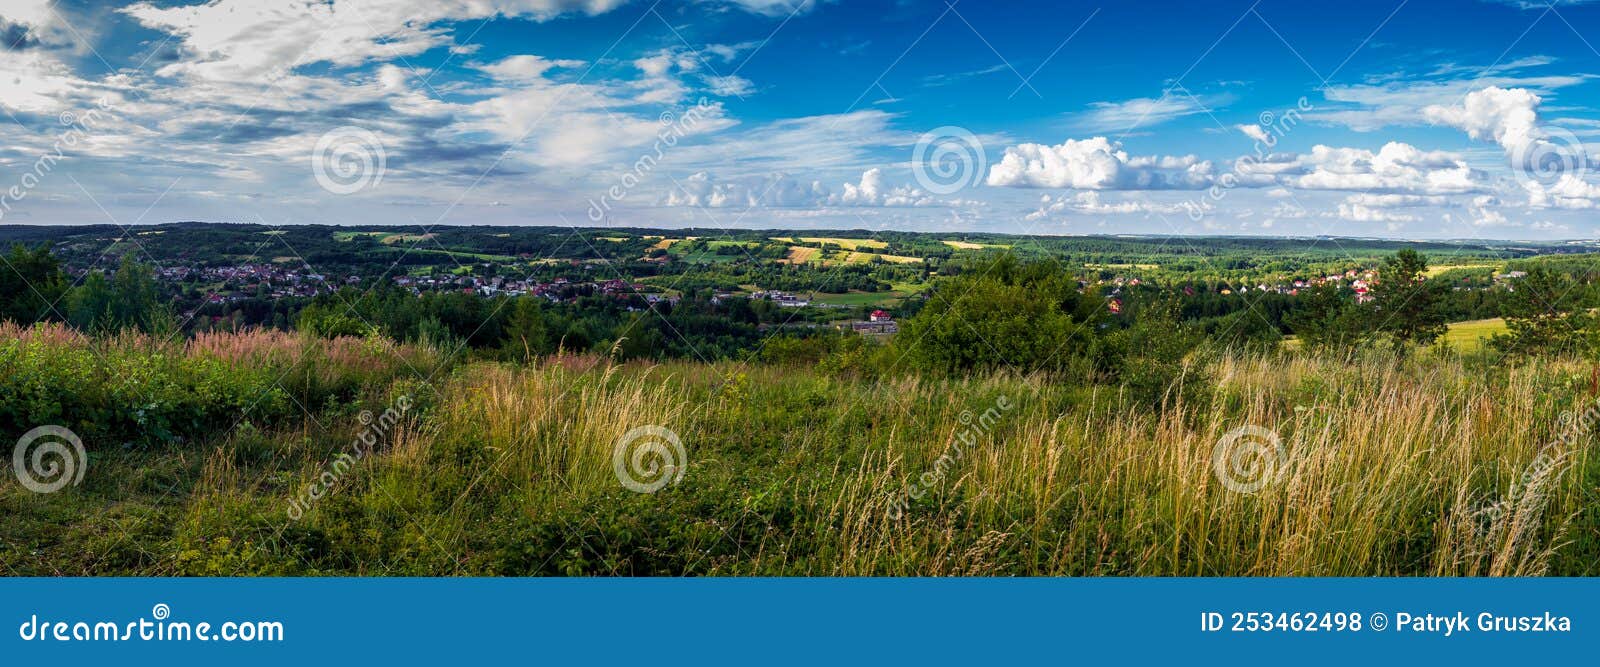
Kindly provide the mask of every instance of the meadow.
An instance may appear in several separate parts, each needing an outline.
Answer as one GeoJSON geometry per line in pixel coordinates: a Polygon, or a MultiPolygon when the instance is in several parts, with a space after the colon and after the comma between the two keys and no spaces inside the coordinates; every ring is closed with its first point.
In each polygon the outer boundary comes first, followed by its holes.
{"type": "Polygon", "coordinates": [[[1600,554],[1600,469],[1589,454],[1600,374],[1593,362],[1563,355],[1513,361],[1442,347],[1404,355],[1376,348],[1341,353],[1198,348],[1186,355],[1169,385],[1156,395],[1073,375],[987,371],[934,375],[861,360],[882,349],[854,349],[800,362],[619,361],[606,355],[560,353],[517,364],[472,357],[427,343],[258,331],[174,338],[130,333],[89,338],[57,324],[0,327],[0,418],[8,424],[59,423],[75,430],[88,450],[83,481],[55,493],[32,493],[9,475],[0,481],[0,561],[7,575],[1400,575],[1594,575],[1600,554]],[[657,448],[673,467],[653,469],[663,484],[647,494],[622,483],[627,475],[650,472],[651,460],[617,462],[617,444],[644,425],[670,430],[683,449],[657,448]]]}

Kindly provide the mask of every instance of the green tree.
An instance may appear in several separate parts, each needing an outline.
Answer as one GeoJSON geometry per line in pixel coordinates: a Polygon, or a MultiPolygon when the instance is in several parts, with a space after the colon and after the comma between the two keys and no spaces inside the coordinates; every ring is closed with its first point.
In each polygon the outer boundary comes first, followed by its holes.
{"type": "Polygon", "coordinates": [[[57,259],[50,253],[48,244],[42,244],[31,250],[20,244],[14,244],[5,258],[4,266],[0,266],[0,319],[9,320],[26,325],[52,316],[52,305],[65,293],[67,282],[57,259]]]}
{"type": "Polygon", "coordinates": [[[81,329],[99,333],[133,329],[149,332],[165,332],[175,326],[171,311],[162,301],[152,267],[136,261],[129,255],[124,255],[117,271],[108,279],[100,272],[91,272],[79,286],[71,290],[66,299],[66,316],[73,325],[81,329]]]}
{"type": "Polygon", "coordinates": [[[503,331],[505,336],[501,346],[505,358],[527,363],[549,351],[548,346],[549,331],[540,302],[542,297],[524,296],[517,298],[503,331]]]}
{"type": "Polygon", "coordinates": [[[1570,353],[1585,353],[1593,350],[1596,336],[1594,315],[1578,303],[1577,282],[1568,277],[1537,266],[1514,284],[1510,293],[1501,304],[1501,314],[1507,325],[1508,333],[1493,335],[1489,344],[1499,351],[1509,354],[1570,353]]]}
{"type": "Polygon", "coordinates": [[[1449,288],[1443,283],[1427,280],[1427,261],[1421,254],[1407,247],[1386,259],[1379,273],[1379,278],[1371,293],[1377,331],[1389,336],[1397,350],[1403,349],[1410,343],[1425,345],[1431,343],[1447,330],[1447,318],[1442,306],[1449,288]]]}
{"type": "Polygon", "coordinates": [[[1357,304],[1352,293],[1336,284],[1324,284],[1300,292],[1298,306],[1285,317],[1285,322],[1306,348],[1322,350],[1344,350],[1355,346],[1369,339],[1372,332],[1367,325],[1371,313],[1357,304]]]}

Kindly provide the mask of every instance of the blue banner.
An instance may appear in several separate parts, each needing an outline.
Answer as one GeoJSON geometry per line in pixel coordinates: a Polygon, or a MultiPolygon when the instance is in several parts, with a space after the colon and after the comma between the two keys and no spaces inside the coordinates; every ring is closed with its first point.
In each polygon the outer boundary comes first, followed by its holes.
{"type": "Polygon", "coordinates": [[[109,659],[119,665],[214,661],[237,665],[312,660],[360,660],[362,664],[414,664],[488,657],[523,664],[978,664],[1183,661],[1247,663],[1279,657],[1310,664],[1348,664],[1355,659],[1394,661],[1592,659],[1597,642],[1600,580],[1556,579],[380,579],[0,579],[0,621],[4,621],[6,665],[78,664],[109,659]]]}

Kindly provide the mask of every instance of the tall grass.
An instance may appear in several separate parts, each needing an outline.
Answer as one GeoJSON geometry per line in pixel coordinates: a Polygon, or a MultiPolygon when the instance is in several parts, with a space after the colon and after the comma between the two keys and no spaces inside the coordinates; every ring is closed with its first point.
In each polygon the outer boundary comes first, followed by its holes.
{"type": "MultiPolygon", "coordinates": [[[[218,436],[173,474],[185,481],[170,531],[154,530],[145,555],[122,562],[123,570],[143,573],[947,575],[1520,575],[1588,573],[1600,525],[1592,511],[1594,425],[1579,415],[1597,399],[1593,365],[1577,359],[1547,359],[1520,366],[1494,366],[1458,357],[1222,355],[1209,371],[1209,390],[1153,406],[1116,387],[1067,385],[1042,376],[1001,373],[959,378],[908,375],[878,378],[795,367],[684,363],[617,363],[594,357],[556,357],[527,368],[477,362],[442,376],[438,389],[299,522],[283,516],[285,502],[320,471],[360,425],[349,412],[317,415],[326,424],[218,436]],[[645,424],[671,428],[687,448],[687,475],[652,495],[624,489],[613,469],[614,446],[628,430],[645,424]],[[1247,424],[1272,431],[1284,446],[1274,475],[1251,494],[1228,488],[1213,466],[1218,439],[1247,424]]],[[[101,519],[69,497],[35,498],[0,491],[0,511],[56,512],[68,526],[90,526],[101,519]]],[[[187,352],[251,364],[287,341],[202,339],[187,352]]],[[[53,567],[72,561],[69,541],[26,535],[53,567]]],[[[92,486],[78,495],[138,503],[137,491],[92,486]]],[[[417,387],[398,384],[369,397],[377,401],[417,387]]]]}

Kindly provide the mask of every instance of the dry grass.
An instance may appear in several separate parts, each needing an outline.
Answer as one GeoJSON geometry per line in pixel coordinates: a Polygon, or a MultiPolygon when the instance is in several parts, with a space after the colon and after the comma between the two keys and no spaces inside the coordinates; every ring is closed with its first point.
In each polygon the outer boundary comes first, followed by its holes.
{"type": "MultiPolygon", "coordinates": [[[[614,442],[632,426],[661,423],[679,432],[689,451],[689,480],[645,500],[668,506],[674,493],[738,507],[779,498],[789,522],[740,546],[746,561],[723,571],[824,575],[1097,574],[1222,575],[1525,575],[1546,573],[1578,508],[1577,471],[1587,465],[1587,450],[1558,445],[1551,383],[1588,373],[1577,361],[1507,370],[1497,383],[1485,383],[1457,360],[1437,359],[1396,367],[1392,360],[1289,359],[1227,358],[1217,366],[1215,404],[1149,409],[1106,389],[1070,399],[1044,378],[999,376],[953,381],[908,377],[880,383],[835,380],[773,369],[753,369],[744,383],[721,384],[718,369],[691,364],[576,370],[563,362],[538,370],[480,367],[460,377],[441,410],[435,443],[477,443],[491,452],[494,475],[458,470],[497,492],[523,498],[531,515],[563,498],[603,497],[617,490],[610,459],[614,442]],[[1275,476],[1254,494],[1228,490],[1213,469],[1213,452],[1223,434],[1250,423],[1278,433],[1286,452],[1275,476]],[[1016,406],[958,460],[939,463],[972,414],[983,414],[1003,394],[1016,406]],[[760,494],[718,486],[758,460],[773,473],[760,494]],[[910,487],[927,491],[900,515],[888,509],[910,487]],[[795,393],[816,404],[808,413],[794,413],[795,393]],[[944,467],[934,485],[918,484],[919,475],[944,467]],[[1555,464],[1534,464],[1543,451],[1555,464]]],[[[457,539],[469,544],[473,510],[459,507],[457,539]]],[[[771,515],[750,518],[775,528],[771,515]]]]}

